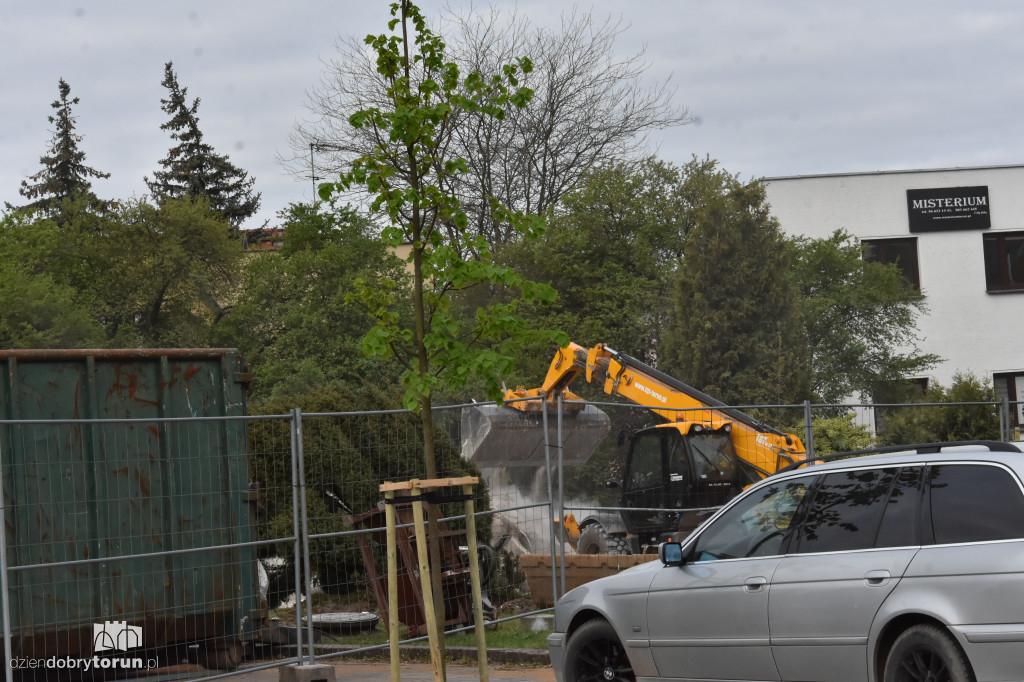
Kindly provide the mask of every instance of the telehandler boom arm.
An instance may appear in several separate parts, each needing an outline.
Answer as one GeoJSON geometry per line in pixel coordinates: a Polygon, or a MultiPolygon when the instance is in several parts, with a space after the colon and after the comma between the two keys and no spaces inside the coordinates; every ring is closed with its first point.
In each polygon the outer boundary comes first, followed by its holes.
{"type": "Polygon", "coordinates": [[[568,401],[579,401],[579,397],[569,391],[568,387],[580,374],[590,383],[601,383],[606,394],[620,396],[645,407],[675,425],[684,434],[723,430],[730,433],[738,456],[758,470],[764,476],[773,473],[780,467],[806,456],[805,448],[797,436],[784,433],[628,355],[599,344],[587,349],[573,342],[556,352],[542,386],[534,389],[519,388],[505,392],[505,401],[511,407],[526,411],[540,410],[540,401],[523,399],[543,397],[551,403],[561,394],[568,401]]]}

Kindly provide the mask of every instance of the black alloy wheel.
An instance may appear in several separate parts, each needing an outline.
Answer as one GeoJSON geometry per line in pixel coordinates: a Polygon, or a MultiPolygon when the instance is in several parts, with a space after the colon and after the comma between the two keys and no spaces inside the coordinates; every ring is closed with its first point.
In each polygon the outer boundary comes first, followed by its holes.
{"type": "Polygon", "coordinates": [[[565,673],[566,682],[635,682],[636,678],[624,648],[611,625],[604,620],[591,620],[583,625],[571,636],[566,650],[565,673]]]}
{"type": "Polygon", "coordinates": [[[907,629],[896,640],[887,658],[884,674],[884,682],[975,682],[975,678],[965,654],[957,643],[945,629],[933,624],[920,624],[907,629]]]}

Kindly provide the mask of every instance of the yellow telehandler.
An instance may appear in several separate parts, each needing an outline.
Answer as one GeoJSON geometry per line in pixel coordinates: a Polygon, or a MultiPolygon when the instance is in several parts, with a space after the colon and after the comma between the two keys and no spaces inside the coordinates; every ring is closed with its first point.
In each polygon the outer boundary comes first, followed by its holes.
{"type": "Polygon", "coordinates": [[[578,521],[570,514],[560,521],[563,537],[580,553],[639,554],[669,537],[680,538],[698,525],[708,513],[749,485],[806,456],[804,445],[796,435],[783,433],[630,356],[599,344],[588,349],[572,343],[556,352],[542,386],[531,389],[520,387],[505,392],[505,405],[492,407],[486,415],[488,429],[476,428],[476,433],[487,435],[471,443],[470,454],[491,452],[491,463],[502,461],[540,466],[538,445],[501,428],[503,422],[516,422],[516,414],[537,413],[562,396],[567,415],[565,461],[575,464],[588,458],[609,429],[607,416],[588,404],[584,410],[582,400],[567,388],[581,374],[588,383],[602,384],[604,392],[646,407],[667,421],[633,433],[621,480],[608,481],[609,487],[620,488],[622,513],[598,512],[578,521]]]}

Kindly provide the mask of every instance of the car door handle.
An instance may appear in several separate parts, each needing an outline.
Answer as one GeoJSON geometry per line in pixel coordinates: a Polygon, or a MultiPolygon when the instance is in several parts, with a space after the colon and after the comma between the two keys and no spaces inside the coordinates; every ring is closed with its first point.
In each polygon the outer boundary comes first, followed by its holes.
{"type": "Polygon", "coordinates": [[[865,581],[868,586],[885,586],[889,581],[892,575],[886,570],[873,570],[865,573],[865,581]]]}
{"type": "Polygon", "coordinates": [[[758,592],[764,589],[768,583],[767,578],[760,576],[746,578],[744,585],[744,590],[749,593],[753,593],[758,592]]]}

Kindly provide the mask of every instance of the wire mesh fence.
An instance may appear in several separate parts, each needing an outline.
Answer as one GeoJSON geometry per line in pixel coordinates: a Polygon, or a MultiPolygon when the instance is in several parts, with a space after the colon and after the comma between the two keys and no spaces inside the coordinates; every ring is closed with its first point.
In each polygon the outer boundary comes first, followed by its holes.
{"type": "Polygon", "coordinates": [[[230,418],[197,419],[101,420],[4,422],[0,428],[0,452],[3,464],[3,520],[6,531],[3,554],[5,646],[8,672],[33,668],[53,676],[111,670],[131,673],[180,664],[199,664],[208,670],[234,670],[241,663],[245,647],[260,635],[266,611],[258,554],[265,525],[259,514],[259,491],[251,486],[245,420],[230,418]]]}
{"type": "MultiPolygon", "coordinates": [[[[685,534],[713,509],[766,471],[729,469],[711,434],[691,445],[692,469],[675,471],[665,453],[666,486],[644,488],[640,463],[651,443],[670,448],[665,421],[644,407],[615,403],[555,404],[545,409],[539,399],[521,410],[482,403],[437,409],[433,423],[433,465],[426,461],[422,419],[407,412],[317,413],[239,417],[0,421],[4,542],[0,544],[0,575],[7,675],[29,668],[57,680],[91,669],[137,677],[143,671],[175,665],[181,679],[203,679],[229,672],[342,656],[387,646],[386,561],[381,484],[388,481],[476,476],[477,538],[465,536],[464,498],[436,499],[447,629],[472,627],[468,566],[470,552],[480,557],[487,619],[537,614],[574,583],[569,557],[629,553],[639,558],[665,532],[685,534]]],[[[968,433],[977,438],[1020,440],[1020,402],[942,404],[741,406],[744,413],[784,439],[817,454],[945,438],[945,433],[968,433]]],[[[398,557],[403,640],[425,635],[416,565],[398,557]]],[[[398,500],[399,533],[411,557],[416,551],[411,516],[398,500]]],[[[734,448],[764,435],[762,431],[740,429],[728,437],[734,448]]],[[[687,424],[716,423],[706,409],[683,416],[687,424]]],[[[591,577],[609,569],[594,560],[576,562],[591,577]]]]}

